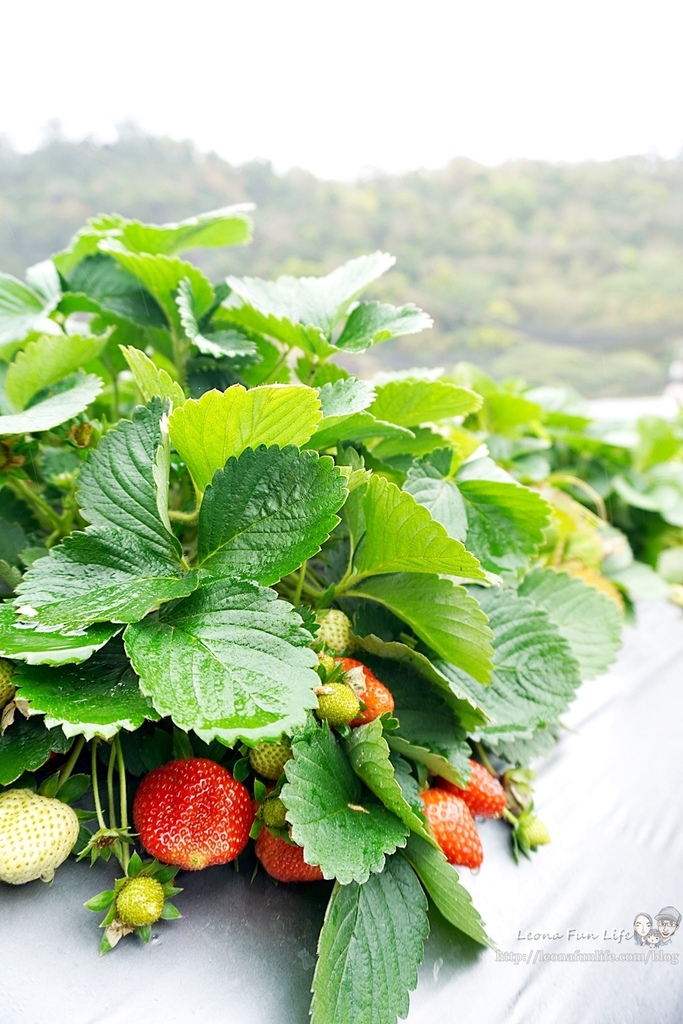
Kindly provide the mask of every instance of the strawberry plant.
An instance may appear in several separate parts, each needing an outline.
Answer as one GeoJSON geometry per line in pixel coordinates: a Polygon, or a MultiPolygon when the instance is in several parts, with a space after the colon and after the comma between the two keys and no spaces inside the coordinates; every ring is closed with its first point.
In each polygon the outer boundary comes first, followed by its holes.
{"type": "MultiPolygon", "coordinates": [[[[419,371],[361,380],[342,366],[348,356],[430,327],[430,318],[413,305],[395,307],[360,297],[394,262],[383,252],[359,257],[323,276],[269,281],[232,276],[215,285],[181,255],[186,249],[242,243],[250,236],[246,211],[231,208],[172,225],[150,226],[113,215],[92,219],[63,252],[27,272],[26,283],[0,276],[0,354],[4,360],[0,433],[2,438],[0,655],[6,679],[0,750],[0,800],[78,802],[76,855],[117,861],[123,874],[87,907],[106,911],[104,950],[131,932],[149,938],[151,925],[180,915],[167,901],[176,872],[253,856],[275,880],[332,882],[313,983],[312,1021],[388,1024],[405,1015],[429,929],[428,896],[449,924],[484,946],[492,943],[453,864],[478,865],[484,852],[464,797],[513,828],[510,845],[527,853],[549,841],[534,819],[528,761],[550,749],[581,681],[604,672],[618,648],[623,614],[615,601],[547,557],[562,508],[555,495],[519,481],[494,445],[482,444],[483,399],[474,386],[419,371]],[[143,865],[138,848],[156,859],[143,865]]],[[[0,819],[0,852],[8,841],[0,819]]]]}

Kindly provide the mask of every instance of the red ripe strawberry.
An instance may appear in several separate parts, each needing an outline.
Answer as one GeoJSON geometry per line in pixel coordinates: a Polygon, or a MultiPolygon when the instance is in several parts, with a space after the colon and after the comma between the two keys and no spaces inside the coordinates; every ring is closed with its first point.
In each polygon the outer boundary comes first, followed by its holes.
{"type": "Polygon", "coordinates": [[[273,835],[264,827],[256,840],[255,849],[256,855],[266,872],[273,878],[282,882],[302,882],[323,880],[323,874],[319,866],[312,866],[306,863],[303,858],[303,848],[289,843],[285,839],[273,835]]]}
{"type": "Polygon", "coordinates": [[[481,865],[483,858],[483,852],[479,835],[469,809],[462,799],[442,789],[432,788],[421,793],[426,817],[436,841],[450,863],[475,868],[481,865]]]}
{"type": "Polygon", "coordinates": [[[352,658],[335,658],[335,663],[340,665],[344,673],[354,670],[361,670],[352,674],[350,684],[365,706],[360,715],[350,722],[351,728],[372,721],[384,713],[394,711],[394,700],[392,694],[387,688],[370,670],[367,666],[352,658]],[[355,682],[356,677],[363,684],[357,688],[355,682]]]}
{"type": "Polygon", "coordinates": [[[462,789],[453,783],[441,778],[435,779],[438,787],[446,790],[464,800],[473,815],[489,818],[496,818],[502,816],[507,801],[505,792],[500,782],[485,768],[477,762],[470,760],[471,772],[470,779],[466,788],[462,789]]]}
{"type": "Polygon", "coordinates": [[[153,857],[166,864],[175,865],[188,870],[196,870],[233,860],[246,846],[254,817],[252,799],[247,789],[224,768],[213,761],[205,758],[187,758],[170,762],[154,770],[144,777],[137,791],[133,805],[133,816],[136,830],[144,847],[153,857]]]}

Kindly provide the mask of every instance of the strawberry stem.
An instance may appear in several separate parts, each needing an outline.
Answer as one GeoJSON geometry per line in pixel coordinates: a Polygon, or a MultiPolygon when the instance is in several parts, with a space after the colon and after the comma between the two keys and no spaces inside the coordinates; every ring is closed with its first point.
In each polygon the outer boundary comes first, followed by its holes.
{"type": "MultiPolygon", "coordinates": [[[[128,827],[128,818],[127,795],[126,776],[125,761],[119,735],[117,734],[114,740],[113,746],[116,752],[119,775],[120,797],[120,821],[122,830],[127,831],[128,827]]],[[[121,858],[121,865],[124,871],[127,872],[130,859],[130,851],[128,843],[124,843],[121,858]]]]}
{"type": "Polygon", "coordinates": [[[492,765],[490,760],[483,746],[480,742],[476,742],[475,745],[480,758],[485,768],[496,778],[498,778],[498,774],[492,765]]]}
{"type": "Polygon", "coordinates": [[[100,797],[97,775],[97,749],[99,742],[99,738],[95,737],[92,742],[91,753],[91,774],[95,809],[99,828],[106,831],[106,824],[104,819],[100,797]]]}
{"type": "Polygon", "coordinates": [[[116,760],[116,752],[114,743],[112,743],[109,759],[107,774],[107,793],[109,810],[110,828],[117,829],[114,799],[113,777],[116,760]]]}
{"type": "Polygon", "coordinates": [[[303,590],[307,566],[307,560],[301,564],[293,602],[296,607],[300,604],[303,590]]]}
{"type": "Polygon", "coordinates": [[[503,817],[508,823],[514,827],[518,826],[519,819],[506,807],[503,811],[503,817]]]}
{"type": "Polygon", "coordinates": [[[76,741],[72,749],[68,759],[63,766],[59,775],[59,785],[60,787],[67,781],[71,774],[85,743],[85,738],[81,735],[76,741]]]}

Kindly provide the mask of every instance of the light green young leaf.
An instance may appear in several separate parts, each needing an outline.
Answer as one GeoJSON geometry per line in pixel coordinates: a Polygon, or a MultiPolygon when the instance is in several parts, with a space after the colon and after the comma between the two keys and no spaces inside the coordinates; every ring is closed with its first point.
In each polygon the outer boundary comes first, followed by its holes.
{"type": "Polygon", "coordinates": [[[278,317],[271,313],[267,313],[249,304],[240,306],[231,305],[222,309],[220,321],[243,333],[267,336],[279,342],[288,348],[299,348],[309,354],[325,357],[333,353],[335,349],[328,341],[323,331],[317,326],[293,322],[285,317],[278,317]]]}
{"type": "Polygon", "coordinates": [[[228,277],[227,282],[234,294],[246,304],[267,315],[286,320],[293,324],[311,325],[317,328],[329,339],[336,324],[346,313],[353,300],[371,283],[393,266],[395,259],[387,254],[377,252],[350,261],[323,277],[300,277],[282,276],[274,282],[253,278],[228,277]]]}
{"type": "Polygon", "coordinates": [[[401,856],[390,857],[382,875],[372,875],[366,883],[336,886],[329,902],[319,942],[317,963],[313,983],[312,1024],[328,1024],[333,1021],[345,1024],[395,1024],[397,1017],[407,1017],[410,992],[417,985],[418,975],[417,969],[423,957],[424,942],[429,932],[426,898],[413,870],[401,856]]]}
{"type": "Polygon", "coordinates": [[[364,800],[362,786],[342,748],[327,725],[320,728],[309,728],[292,739],[293,756],[285,768],[287,782],[281,791],[294,841],[304,848],[306,863],[319,864],[325,878],[336,878],[343,886],[353,881],[364,883],[372,872],[381,872],[385,865],[385,856],[405,845],[408,829],[401,820],[383,806],[364,800]]]}
{"type": "Polygon", "coordinates": [[[418,817],[404,797],[400,786],[395,777],[394,767],[391,763],[389,745],[384,737],[382,723],[378,718],[371,722],[357,727],[351,731],[351,736],[343,744],[352,768],[369,789],[374,793],[387,809],[394,813],[411,831],[421,835],[428,843],[433,841],[423,821],[418,817]]]}
{"type": "Polygon", "coordinates": [[[178,331],[182,330],[178,308],[175,301],[175,296],[182,280],[188,279],[191,285],[197,314],[201,316],[212,306],[214,299],[214,292],[210,283],[198,268],[176,257],[159,254],[153,255],[144,252],[130,253],[118,241],[104,240],[99,244],[100,251],[109,254],[127,271],[134,276],[147,291],[152,295],[163,310],[170,325],[178,331]]]}
{"type": "Polygon", "coordinates": [[[61,544],[51,550],[50,555],[35,561],[17,589],[16,607],[27,617],[34,618],[42,625],[63,625],[71,631],[101,621],[124,623],[137,621],[161,604],[190,594],[198,585],[197,570],[182,573],[178,560],[171,557],[164,559],[128,530],[91,528],[84,532],[75,532],[67,536],[61,544]],[[36,617],[26,609],[38,612],[36,617]]]}
{"type": "Polygon", "coordinates": [[[406,378],[390,381],[377,387],[377,396],[369,411],[377,418],[407,427],[412,427],[431,422],[435,422],[476,411],[481,405],[482,400],[480,396],[469,390],[441,380],[434,380],[406,378]]]}
{"type": "Polygon", "coordinates": [[[263,739],[274,739],[304,723],[307,710],[317,705],[313,691],[320,681],[313,668],[317,660],[310,648],[311,637],[290,605],[279,599],[274,592],[249,581],[221,580],[205,584],[186,600],[160,612],[158,619],[147,619],[126,629],[125,646],[140,680],[140,686],[160,714],[169,715],[182,730],[194,730],[206,743],[217,737],[230,746],[240,740],[253,744],[263,739]]]}
{"type": "Polygon", "coordinates": [[[57,305],[62,293],[60,278],[53,260],[47,259],[28,267],[25,273],[25,279],[30,288],[42,299],[46,306],[53,308],[57,305]]]}
{"type": "Polygon", "coordinates": [[[374,476],[369,483],[363,502],[366,525],[365,537],[355,560],[355,570],[358,577],[397,572],[440,573],[475,579],[484,579],[485,575],[475,557],[469,553],[459,541],[449,537],[443,526],[435,521],[427,509],[417,503],[413,497],[382,477],[374,476]]]}
{"type": "Polygon", "coordinates": [[[122,353],[132,373],[136,383],[146,403],[155,397],[161,397],[170,401],[172,409],[181,406],[187,400],[180,384],[172,379],[166,370],[157,367],[149,357],[139,349],[131,346],[119,346],[122,353]]]}
{"type": "Polygon", "coordinates": [[[335,343],[339,349],[356,353],[364,352],[373,345],[399,336],[416,334],[433,326],[433,319],[413,304],[397,307],[377,302],[362,302],[350,314],[342,332],[335,343]]]}
{"type": "Polygon", "coordinates": [[[28,433],[35,433],[53,428],[71,419],[86,409],[102,391],[102,382],[98,376],[87,375],[79,377],[73,385],[19,413],[0,416],[0,436],[28,433]]]}
{"type": "Polygon", "coordinates": [[[23,409],[38,391],[67,377],[97,357],[104,347],[108,339],[108,334],[97,336],[63,335],[44,335],[28,344],[23,351],[19,352],[8,368],[5,387],[9,400],[18,411],[23,409]]]}
{"type": "MultiPolygon", "coordinates": [[[[441,657],[458,666],[482,684],[491,679],[493,650],[490,642],[493,636],[489,628],[486,615],[475,598],[462,587],[456,585],[450,580],[427,574],[401,573],[367,580],[346,596],[360,597],[380,603],[408,624],[420,638],[441,657]]],[[[475,694],[472,699],[486,711],[486,706],[475,694]]],[[[472,687],[459,689],[472,695],[472,687]]]]}
{"type": "Polygon", "coordinates": [[[198,489],[204,491],[218,469],[222,469],[230,457],[240,455],[247,447],[301,445],[310,439],[321,416],[319,396],[315,390],[304,386],[266,385],[246,391],[241,385],[233,385],[224,392],[208,391],[198,400],[190,400],[172,413],[169,423],[171,441],[187,465],[198,489]]]}
{"type": "Polygon", "coordinates": [[[417,835],[411,835],[403,855],[415,870],[432,900],[447,921],[483,946],[494,946],[485,930],[480,915],[472,904],[471,896],[460,883],[458,874],[455,868],[449,864],[441,850],[427,843],[417,835]]]}
{"type": "Polygon", "coordinates": [[[134,412],[132,421],[120,420],[116,427],[105,435],[80,472],[78,497],[83,518],[96,527],[113,527],[132,532],[163,560],[180,559],[181,545],[171,532],[167,514],[168,500],[168,479],[157,480],[154,469],[159,449],[169,444],[163,421],[168,407],[166,400],[154,398],[148,407],[138,407],[134,412]]]}
{"type": "Polygon", "coordinates": [[[158,225],[144,224],[137,221],[120,218],[120,242],[131,252],[168,255],[172,256],[184,251],[207,247],[220,247],[245,244],[251,240],[251,218],[247,215],[253,208],[253,204],[237,204],[212,211],[174,223],[158,225]]]}
{"type": "Polygon", "coordinates": [[[137,678],[126,658],[119,640],[108,645],[83,664],[58,667],[21,666],[14,677],[18,690],[18,696],[31,702],[31,713],[44,714],[46,728],[61,726],[66,736],[84,735],[87,741],[98,735],[109,740],[121,729],[133,731],[141,726],[145,719],[158,717],[147,700],[140,691],[137,678]]]}
{"type": "Polygon", "coordinates": [[[329,457],[320,458],[314,452],[300,452],[294,445],[284,448],[260,446],[256,451],[248,447],[238,458],[229,458],[224,470],[218,470],[206,490],[200,511],[198,537],[198,564],[214,576],[240,576],[270,585],[293,571],[307,559],[315,555],[339,521],[336,513],[346,498],[346,481],[329,457]]]}
{"type": "Polygon", "coordinates": [[[568,643],[548,616],[530,598],[519,596],[515,591],[490,589],[477,595],[493,629],[495,653],[493,678],[490,687],[482,688],[470,684],[463,672],[448,663],[437,661],[436,666],[444,675],[468,689],[490,718],[491,723],[477,731],[476,735],[493,745],[498,741],[530,736],[533,732],[562,714],[573,700],[581,679],[578,665],[568,643]]]}
{"type": "Polygon", "coordinates": [[[58,627],[46,627],[38,625],[33,621],[21,618],[11,603],[5,602],[0,607],[0,657],[21,660],[33,665],[58,665],[86,661],[121,628],[110,623],[103,623],[84,629],[65,630],[58,627]]]}
{"type": "Polygon", "coordinates": [[[58,297],[46,298],[11,275],[0,273],[0,358],[7,358],[23,339],[32,332],[56,332],[60,329],[47,317],[57,304],[58,297]]]}
{"type": "Polygon", "coordinates": [[[51,752],[66,753],[73,741],[66,737],[61,729],[46,730],[44,721],[37,716],[26,719],[18,715],[13,723],[0,737],[0,785],[5,786],[15,781],[26,771],[35,771],[43,766],[47,761],[51,752]]]}
{"type": "Polygon", "coordinates": [[[593,679],[608,668],[620,647],[623,618],[615,602],[578,578],[550,569],[536,568],[523,579],[518,591],[521,596],[529,598],[549,616],[559,632],[569,643],[572,653],[578,662],[584,679],[593,679]]]}
{"type": "Polygon", "coordinates": [[[326,384],[318,389],[322,412],[324,420],[331,418],[345,417],[355,413],[361,412],[371,405],[375,397],[375,389],[369,382],[350,376],[326,384]]]}

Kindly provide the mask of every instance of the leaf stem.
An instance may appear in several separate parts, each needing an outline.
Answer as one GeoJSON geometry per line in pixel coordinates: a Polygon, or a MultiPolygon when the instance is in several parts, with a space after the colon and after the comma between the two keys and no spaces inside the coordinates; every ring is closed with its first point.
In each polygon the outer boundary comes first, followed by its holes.
{"type": "Polygon", "coordinates": [[[480,742],[476,742],[475,745],[480,758],[484,766],[492,775],[498,778],[498,774],[492,765],[490,760],[483,746],[480,742]]]}
{"type": "Polygon", "coordinates": [[[305,560],[300,567],[298,579],[294,595],[293,602],[295,606],[300,604],[303,590],[308,560],[305,560]]]}
{"type": "Polygon", "coordinates": [[[85,741],[84,736],[79,736],[72,749],[68,759],[63,766],[59,775],[59,785],[60,787],[67,781],[70,776],[83,748],[85,741]]]}
{"type": "Polygon", "coordinates": [[[601,519],[606,522],[608,518],[605,502],[601,495],[589,484],[585,481],[569,473],[563,472],[552,473],[548,478],[548,482],[561,484],[564,483],[569,484],[584,492],[584,493],[595,506],[598,514],[601,519]]]}
{"type": "Polygon", "coordinates": [[[106,830],[106,825],[103,814],[99,790],[97,775],[97,749],[99,742],[99,738],[95,737],[92,742],[91,753],[91,775],[94,801],[99,829],[106,830]]]}
{"type": "Polygon", "coordinates": [[[47,502],[29,486],[25,480],[17,477],[12,477],[7,480],[7,485],[20,497],[33,506],[42,525],[51,530],[61,530],[63,526],[63,520],[47,502]]]}
{"type": "Polygon", "coordinates": [[[272,383],[274,378],[278,375],[283,366],[286,362],[290,349],[286,348],[277,362],[271,371],[261,383],[262,385],[265,384],[272,383]]]}
{"type": "Polygon", "coordinates": [[[186,524],[193,524],[197,522],[199,514],[199,507],[196,507],[195,509],[189,512],[184,512],[180,510],[170,509],[168,511],[169,519],[175,521],[186,524]]]}

